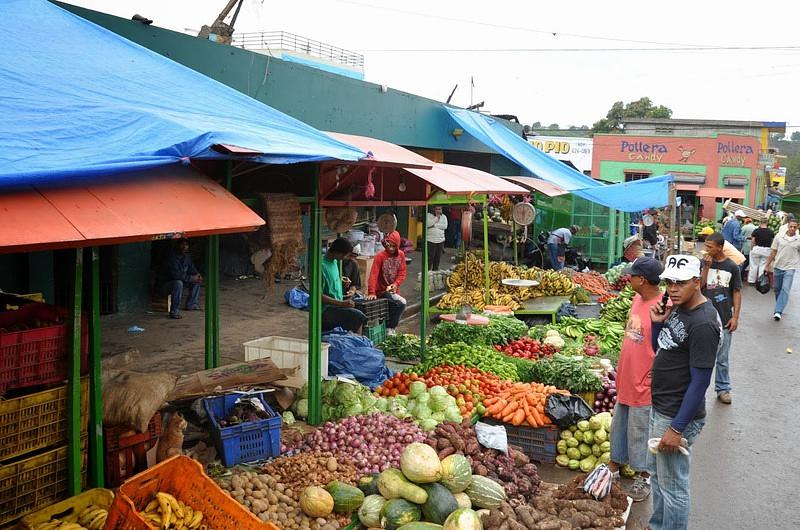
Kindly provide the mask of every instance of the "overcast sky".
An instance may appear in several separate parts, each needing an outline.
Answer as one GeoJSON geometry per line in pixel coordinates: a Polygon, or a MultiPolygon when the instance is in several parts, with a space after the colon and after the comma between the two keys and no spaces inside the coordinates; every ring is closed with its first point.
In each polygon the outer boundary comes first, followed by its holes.
{"type": "MultiPolygon", "coordinates": [[[[800,106],[797,87],[800,77],[800,42],[795,15],[789,12],[793,3],[767,0],[714,2],[674,0],[670,2],[604,1],[543,2],[451,0],[294,0],[286,2],[246,0],[236,24],[237,32],[284,30],[364,54],[366,80],[443,101],[457,83],[458,87],[451,103],[462,106],[485,101],[484,111],[517,115],[523,124],[590,125],[605,115],[615,100],[627,102],[645,96],[674,110],[674,118],[692,118],[785,121],[791,126],[787,134],[800,129],[800,106]],[[788,47],[793,49],[718,49],[722,47],[788,47]],[[553,51],[553,49],[599,49],[604,51],[553,51]],[[475,80],[471,97],[470,78],[475,80]]],[[[71,0],[75,4],[128,18],[137,12],[154,20],[154,25],[187,33],[213,21],[227,0],[71,0]]]]}

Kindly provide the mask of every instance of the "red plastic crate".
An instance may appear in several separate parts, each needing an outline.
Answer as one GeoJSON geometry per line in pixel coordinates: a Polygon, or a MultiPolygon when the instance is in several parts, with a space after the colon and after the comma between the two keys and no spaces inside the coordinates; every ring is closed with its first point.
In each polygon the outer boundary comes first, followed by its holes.
{"type": "Polygon", "coordinates": [[[147,431],[140,433],[128,434],[133,430],[128,427],[120,426],[104,427],[105,463],[105,487],[115,487],[121,485],[124,479],[147,469],[147,459],[146,454],[158,441],[162,433],[162,422],[161,415],[157,412],[149,422],[147,431]]]}
{"type": "MultiPolygon", "coordinates": [[[[67,361],[68,327],[67,322],[68,312],[64,309],[44,304],[34,303],[23,306],[18,310],[0,314],[0,395],[8,390],[62,382],[67,378],[67,361]],[[43,322],[53,322],[57,320],[59,323],[45,326],[37,325],[43,322]],[[22,325],[32,327],[32,329],[14,330],[22,325]]],[[[81,348],[81,374],[85,375],[88,370],[88,340],[87,319],[83,318],[81,348]]]]}

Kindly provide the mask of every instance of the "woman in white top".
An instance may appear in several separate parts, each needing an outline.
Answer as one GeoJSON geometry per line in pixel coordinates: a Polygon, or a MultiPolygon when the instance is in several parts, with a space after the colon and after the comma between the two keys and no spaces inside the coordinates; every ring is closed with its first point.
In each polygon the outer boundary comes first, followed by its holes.
{"type": "Polygon", "coordinates": [[[428,263],[429,270],[438,270],[445,240],[445,232],[448,226],[448,222],[447,217],[443,214],[441,206],[434,206],[433,213],[427,212],[426,215],[427,229],[428,263]]]}

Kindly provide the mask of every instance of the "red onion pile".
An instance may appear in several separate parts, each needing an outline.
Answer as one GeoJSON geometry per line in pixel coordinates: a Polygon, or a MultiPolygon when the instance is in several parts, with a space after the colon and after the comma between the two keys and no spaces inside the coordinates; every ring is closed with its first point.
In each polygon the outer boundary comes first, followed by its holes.
{"type": "Polygon", "coordinates": [[[331,452],[337,457],[348,458],[362,474],[377,473],[391,467],[399,467],[400,455],[404,448],[411,443],[424,441],[426,436],[416,423],[399,419],[386,413],[377,413],[369,415],[351,416],[335,422],[327,422],[304,439],[299,449],[305,450],[331,452]]]}
{"type": "Polygon", "coordinates": [[[595,413],[606,412],[613,412],[617,399],[616,380],[616,370],[611,370],[603,379],[603,390],[599,391],[595,394],[595,401],[593,409],[595,413]]]}

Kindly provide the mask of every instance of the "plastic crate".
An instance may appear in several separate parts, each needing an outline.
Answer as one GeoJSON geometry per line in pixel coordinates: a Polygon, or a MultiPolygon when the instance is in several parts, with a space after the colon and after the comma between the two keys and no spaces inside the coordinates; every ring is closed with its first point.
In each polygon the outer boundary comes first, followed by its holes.
{"type": "Polygon", "coordinates": [[[280,452],[281,417],[274,412],[265,401],[261,392],[255,394],[272,417],[257,421],[243,423],[228,427],[220,427],[217,419],[226,417],[234,407],[237,400],[245,394],[235,393],[215,397],[203,398],[203,404],[209,418],[212,438],[225,467],[230,467],[239,463],[259,460],[279,456],[280,452]]]}
{"type": "Polygon", "coordinates": [[[378,345],[384,341],[386,337],[386,325],[385,321],[373,326],[364,326],[364,334],[368,339],[372,341],[374,345],[378,345]]]}
{"type": "MultiPolygon", "coordinates": [[[[27,514],[66,498],[67,488],[67,447],[63,446],[33,457],[6,464],[0,465],[0,527],[27,514]]],[[[81,438],[81,457],[82,483],[85,483],[87,437],[81,438]]]]}
{"type": "Polygon", "coordinates": [[[149,422],[147,432],[135,432],[131,435],[132,429],[125,426],[103,427],[103,437],[105,449],[105,486],[116,487],[120,485],[124,478],[147,469],[147,451],[152,448],[159,439],[162,433],[162,417],[157,411],[149,422]]]}
{"type": "MultiPolygon", "coordinates": [[[[44,304],[32,303],[21,307],[17,310],[0,314],[0,329],[6,329],[0,332],[0,394],[11,389],[63,382],[67,376],[67,356],[68,326],[66,322],[69,313],[61,308],[44,304]],[[44,326],[35,325],[44,321],[60,323],[44,326]],[[6,331],[27,325],[33,328],[13,331],[6,331]]],[[[85,375],[88,369],[88,340],[87,321],[84,317],[82,328],[81,353],[81,373],[85,375]]]]}
{"type": "Polygon", "coordinates": [[[210,528],[221,530],[225,529],[248,530],[280,530],[275,525],[263,522],[222,490],[204,473],[201,464],[185,456],[175,456],[125,481],[113,501],[106,525],[104,530],[157,530],[154,526],[147,523],[139,514],[158,491],[168,492],[192,508],[203,512],[203,524],[210,528]]]}
{"type": "MultiPolygon", "coordinates": [[[[64,385],[53,389],[34,393],[21,397],[0,401],[0,462],[5,460],[40,449],[65,443],[67,432],[67,407],[68,387],[64,385]]],[[[88,426],[88,378],[82,378],[81,383],[80,418],[81,432],[86,434],[88,426]]]]}
{"type": "Polygon", "coordinates": [[[528,426],[515,426],[508,424],[486,419],[480,420],[493,425],[503,425],[506,431],[508,443],[521,448],[522,452],[531,459],[541,463],[554,463],[557,455],[557,443],[560,437],[560,432],[557,426],[548,426],[537,428],[532,428],[528,426]]]}
{"type": "Polygon", "coordinates": [[[110,508],[114,498],[114,494],[111,490],[100,488],[95,488],[84,492],[31,514],[24,517],[21,521],[19,527],[23,530],[33,530],[39,525],[46,523],[54,518],[62,519],[70,516],[74,514],[81,514],[87,507],[94,506],[108,510],[110,508]]]}
{"type": "MultiPolygon", "coordinates": [[[[288,369],[299,368],[298,376],[308,381],[308,339],[300,339],[278,336],[269,336],[243,343],[245,351],[244,360],[250,361],[269,357],[279,368],[288,369]]],[[[328,360],[329,344],[321,343],[321,375],[324,379],[328,374],[328,360]]]]}
{"type": "Polygon", "coordinates": [[[374,300],[366,300],[364,299],[355,301],[355,308],[364,313],[367,318],[367,325],[372,326],[384,321],[388,318],[388,301],[383,298],[378,298],[374,300]]]}

